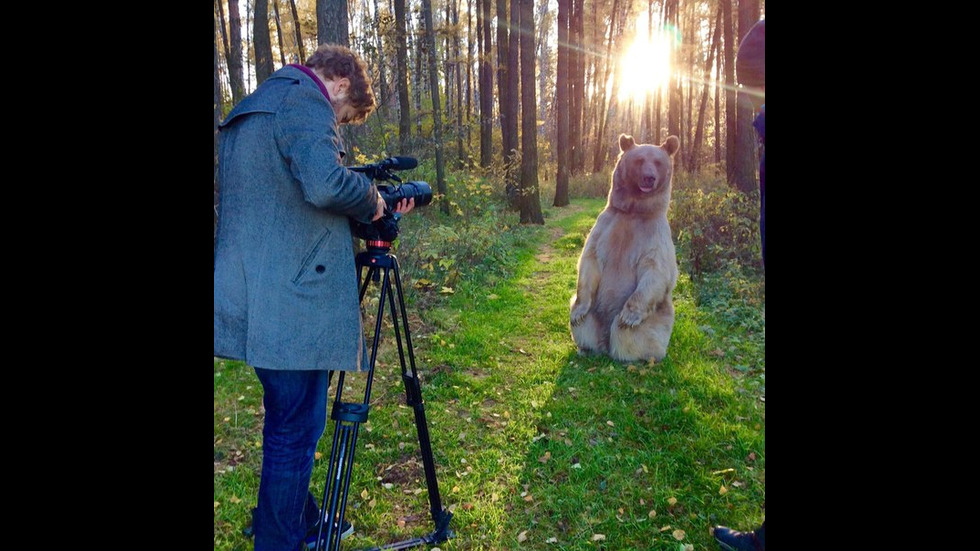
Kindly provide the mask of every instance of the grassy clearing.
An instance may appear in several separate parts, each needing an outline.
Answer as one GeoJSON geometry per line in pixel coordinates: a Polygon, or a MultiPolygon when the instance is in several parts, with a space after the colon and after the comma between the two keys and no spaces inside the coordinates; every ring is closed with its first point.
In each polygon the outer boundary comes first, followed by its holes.
{"type": "MultiPolygon", "coordinates": [[[[722,278],[681,279],[675,295],[677,319],[667,360],[657,365],[619,363],[602,356],[579,357],[567,329],[568,303],[575,286],[575,262],[604,199],[587,199],[563,209],[546,209],[545,227],[514,228],[499,235],[507,241],[506,270],[475,267],[460,274],[450,294],[440,295],[438,286],[418,292],[410,318],[443,503],[452,510],[455,538],[439,546],[442,550],[579,549],[715,549],[707,529],[717,522],[749,528],[763,521],[765,497],[764,304],[752,304],[743,288],[722,278]]],[[[432,529],[412,412],[406,407],[397,356],[388,351],[376,368],[370,420],[360,434],[347,515],[358,531],[344,549],[380,545],[427,533],[432,529]]],[[[215,550],[248,549],[251,544],[239,534],[255,501],[261,457],[261,388],[252,370],[236,362],[215,361],[215,550]]],[[[333,426],[329,423],[314,473],[315,492],[322,492],[333,426]]],[[[360,397],[364,376],[349,377],[345,399],[360,397]]],[[[402,278],[412,281],[403,264],[402,278]]]]}

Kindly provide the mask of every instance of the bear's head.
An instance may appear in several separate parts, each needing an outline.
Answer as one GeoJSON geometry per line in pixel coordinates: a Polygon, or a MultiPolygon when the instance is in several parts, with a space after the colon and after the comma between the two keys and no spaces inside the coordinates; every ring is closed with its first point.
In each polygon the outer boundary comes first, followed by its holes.
{"type": "Polygon", "coordinates": [[[673,169],[672,158],[679,148],[679,139],[675,136],[670,136],[659,146],[648,144],[636,144],[632,136],[622,134],[619,139],[621,152],[612,176],[612,183],[609,196],[609,204],[622,211],[632,213],[655,214],[665,213],[670,201],[672,173],[673,169]]]}

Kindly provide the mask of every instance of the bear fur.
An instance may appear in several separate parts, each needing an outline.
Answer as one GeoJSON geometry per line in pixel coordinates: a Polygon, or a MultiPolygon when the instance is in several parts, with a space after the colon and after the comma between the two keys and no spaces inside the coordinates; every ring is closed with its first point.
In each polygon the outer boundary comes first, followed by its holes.
{"type": "Polygon", "coordinates": [[[670,199],[674,155],[680,147],[677,136],[669,136],[662,145],[636,144],[631,136],[623,134],[619,139],[621,152],[612,176],[607,205],[598,217],[587,239],[578,263],[577,290],[570,303],[570,325],[572,336],[580,351],[604,353],[620,361],[661,361],[666,355],[674,320],[672,294],[678,275],[676,256],[667,217],[670,199]]]}

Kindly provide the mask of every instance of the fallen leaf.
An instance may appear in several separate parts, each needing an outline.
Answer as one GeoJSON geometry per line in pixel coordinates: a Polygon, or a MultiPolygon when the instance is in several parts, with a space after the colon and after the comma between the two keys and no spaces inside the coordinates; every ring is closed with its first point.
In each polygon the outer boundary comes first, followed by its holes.
{"type": "Polygon", "coordinates": [[[392,483],[384,483],[383,486],[385,489],[390,490],[394,487],[392,483]]]}
{"type": "Polygon", "coordinates": [[[460,487],[457,485],[452,488],[452,493],[456,493],[460,491],[460,487]]]}
{"type": "Polygon", "coordinates": [[[322,453],[320,452],[315,452],[315,460],[320,460],[322,457],[322,453]]]}
{"type": "Polygon", "coordinates": [[[677,529],[672,532],[672,536],[678,541],[682,540],[686,537],[686,533],[685,531],[681,529],[677,529]]]}
{"type": "Polygon", "coordinates": [[[582,467],[580,463],[576,463],[571,466],[572,469],[581,469],[582,467]]]}
{"type": "Polygon", "coordinates": [[[537,460],[542,463],[546,463],[551,457],[550,451],[546,451],[544,455],[537,460]]]}
{"type": "Polygon", "coordinates": [[[683,544],[681,547],[681,551],[694,551],[694,545],[692,544],[683,544]]]}
{"type": "Polygon", "coordinates": [[[399,519],[398,519],[396,523],[399,528],[404,528],[406,525],[405,519],[401,518],[399,519]]]}
{"type": "Polygon", "coordinates": [[[558,541],[559,540],[555,537],[551,537],[546,540],[546,543],[557,543],[558,541]]]}
{"type": "Polygon", "coordinates": [[[662,527],[661,527],[659,531],[662,532],[664,532],[672,529],[672,526],[670,525],[666,525],[662,527]]]}
{"type": "Polygon", "coordinates": [[[369,494],[368,492],[365,488],[360,494],[361,498],[366,500],[367,498],[368,500],[369,494]]]}
{"type": "Polygon", "coordinates": [[[572,446],[573,444],[573,443],[570,438],[565,438],[564,443],[568,446],[572,446]]]}
{"type": "Polygon", "coordinates": [[[747,460],[751,462],[756,460],[757,456],[756,456],[755,452],[750,452],[750,453],[747,458],[747,460]]]}
{"type": "Polygon", "coordinates": [[[608,426],[613,427],[616,425],[610,420],[607,420],[606,423],[608,426]]]}
{"type": "Polygon", "coordinates": [[[231,503],[236,504],[240,503],[242,501],[239,497],[235,496],[232,496],[229,500],[231,503]]]}
{"type": "Polygon", "coordinates": [[[721,485],[719,489],[719,495],[724,495],[728,493],[728,489],[723,485],[721,485]]]}
{"type": "Polygon", "coordinates": [[[442,294],[454,294],[454,289],[450,287],[442,287],[441,291],[439,292],[442,294]]]}
{"type": "Polygon", "coordinates": [[[523,501],[530,502],[534,500],[533,495],[529,494],[522,498],[525,500],[523,501]]]}
{"type": "Polygon", "coordinates": [[[214,507],[215,509],[219,507],[220,506],[220,502],[216,501],[214,501],[214,507]]]}
{"type": "Polygon", "coordinates": [[[491,294],[486,297],[490,300],[495,300],[499,298],[500,297],[496,294],[491,294]]]}
{"type": "Polygon", "coordinates": [[[368,502],[368,505],[370,508],[374,508],[377,504],[377,503],[376,499],[372,499],[368,502]]]}
{"type": "Polygon", "coordinates": [[[517,538],[518,542],[525,542],[527,539],[527,531],[523,531],[518,534],[517,538]]]}
{"type": "Polygon", "coordinates": [[[677,501],[678,500],[674,497],[672,497],[668,499],[668,503],[671,507],[672,506],[676,505],[677,501]]]}
{"type": "Polygon", "coordinates": [[[462,504],[463,511],[464,510],[468,511],[473,509],[474,507],[473,503],[469,502],[462,504]]]}
{"type": "Polygon", "coordinates": [[[604,541],[607,537],[603,534],[594,534],[591,539],[593,541],[604,541]]]}
{"type": "Polygon", "coordinates": [[[657,516],[657,512],[655,510],[651,510],[648,514],[648,517],[652,519],[656,517],[657,516]]]}

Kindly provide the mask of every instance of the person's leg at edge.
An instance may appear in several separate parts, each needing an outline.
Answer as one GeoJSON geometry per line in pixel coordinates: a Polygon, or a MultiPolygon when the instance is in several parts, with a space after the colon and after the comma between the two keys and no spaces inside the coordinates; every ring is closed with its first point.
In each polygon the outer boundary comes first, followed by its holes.
{"type": "Polygon", "coordinates": [[[257,507],[254,514],[255,551],[287,551],[299,548],[309,527],[316,522],[316,518],[307,518],[316,511],[315,500],[311,505],[309,487],[317,444],[325,429],[329,379],[328,371],[286,371],[254,368],[264,390],[265,422],[263,430],[263,460],[257,507]]]}

